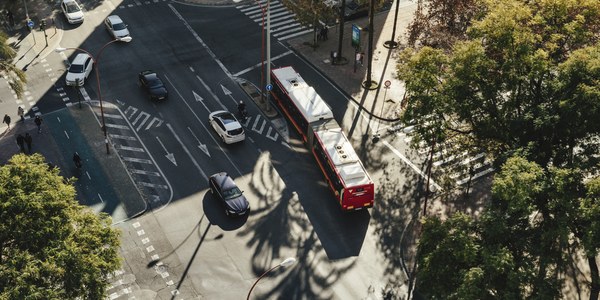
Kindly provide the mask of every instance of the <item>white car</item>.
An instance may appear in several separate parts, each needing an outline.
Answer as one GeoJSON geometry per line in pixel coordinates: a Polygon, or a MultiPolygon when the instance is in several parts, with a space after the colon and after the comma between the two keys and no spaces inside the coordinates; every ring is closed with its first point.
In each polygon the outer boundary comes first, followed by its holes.
{"type": "Polygon", "coordinates": [[[75,24],[82,23],[84,20],[84,15],[80,5],[74,0],[63,0],[61,4],[61,7],[64,14],[69,24],[75,24]]]}
{"type": "Polygon", "coordinates": [[[66,77],[66,86],[82,86],[87,78],[90,74],[92,70],[93,66],[93,60],[91,56],[85,53],[79,53],[70,65],[66,77]]]}
{"type": "Polygon", "coordinates": [[[220,110],[222,111],[216,111],[209,114],[209,122],[213,128],[220,137],[224,143],[229,144],[244,141],[245,137],[245,132],[241,125],[232,113],[226,111],[220,110]]]}
{"type": "MultiPolygon", "coordinates": [[[[110,15],[105,19],[104,23],[109,33],[116,39],[120,40],[126,37],[130,37],[130,33],[127,27],[128,27],[118,15],[110,15]]],[[[132,39],[125,39],[121,41],[129,42],[132,39]]]]}

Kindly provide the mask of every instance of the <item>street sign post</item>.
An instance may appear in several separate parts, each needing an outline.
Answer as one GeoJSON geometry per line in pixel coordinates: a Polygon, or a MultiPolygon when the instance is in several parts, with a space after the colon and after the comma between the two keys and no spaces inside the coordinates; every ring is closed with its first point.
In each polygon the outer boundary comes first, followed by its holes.
{"type": "Polygon", "coordinates": [[[272,84],[268,84],[267,86],[266,84],[266,89],[267,91],[271,91],[273,87],[272,84]]]}
{"type": "Polygon", "coordinates": [[[354,24],[352,24],[352,31],[351,44],[358,52],[360,49],[360,43],[361,29],[358,25],[354,24]]]}

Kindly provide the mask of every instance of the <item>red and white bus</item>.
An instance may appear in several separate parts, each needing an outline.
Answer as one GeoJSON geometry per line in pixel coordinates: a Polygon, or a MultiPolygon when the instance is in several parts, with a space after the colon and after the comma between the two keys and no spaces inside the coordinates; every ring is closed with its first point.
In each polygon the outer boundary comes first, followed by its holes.
{"type": "Polygon", "coordinates": [[[374,184],[344,133],[333,117],[331,109],[312,87],[307,84],[303,79],[293,68],[289,66],[272,70],[271,75],[274,84],[271,93],[276,104],[283,112],[301,135],[313,154],[329,186],[337,198],[342,210],[357,210],[374,206],[374,184]]]}

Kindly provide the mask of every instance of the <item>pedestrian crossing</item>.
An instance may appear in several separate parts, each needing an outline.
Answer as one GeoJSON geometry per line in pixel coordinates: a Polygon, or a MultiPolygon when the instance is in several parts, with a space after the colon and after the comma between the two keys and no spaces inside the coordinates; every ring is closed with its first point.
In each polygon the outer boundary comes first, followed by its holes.
{"type": "MultiPolygon", "coordinates": [[[[296,14],[290,12],[280,1],[270,1],[270,30],[272,35],[279,40],[283,41],[294,37],[312,32],[312,28],[301,25],[295,18],[296,14]]],[[[264,23],[265,28],[267,22],[265,12],[267,0],[263,0],[248,4],[235,7],[256,23],[262,28],[264,23]]]]}
{"type": "MultiPolygon", "coordinates": [[[[467,151],[461,148],[460,141],[454,139],[450,139],[441,144],[436,144],[431,154],[431,146],[426,142],[422,141],[418,143],[416,151],[421,158],[428,159],[431,157],[432,174],[437,177],[445,177],[457,186],[462,186],[475,181],[493,172],[494,172],[493,161],[485,152],[478,149],[471,149],[467,151]]],[[[412,133],[413,126],[400,126],[388,127],[388,131],[403,139],[406,144],[411,144],[413,137],[412,133]]]]}

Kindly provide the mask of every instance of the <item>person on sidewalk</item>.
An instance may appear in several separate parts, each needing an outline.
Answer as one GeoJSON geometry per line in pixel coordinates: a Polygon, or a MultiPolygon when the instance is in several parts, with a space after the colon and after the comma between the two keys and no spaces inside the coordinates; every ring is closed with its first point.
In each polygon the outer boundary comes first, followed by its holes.
{"type": "Polygon", "coordinates": [[[28,153],[31,154],[32,144],[32,136],[28,133],[26,133],[24,139],[28,149],[28,153]]]}
{"type": "Polygon", "coordinates": [[[22,134],[20,134],[16,137],[16,141],[20,149],[20,151],[24,153],[25,152],[24,148],[24,144],[25,140],[22,134]]]}
{"type": "Polygon", "coordinates": [[[18,108],[18,115],[24,123],[25,119],[24,114],[24,110],[20,105],[18,108]]]}
{"type": "Polygon", "coordinates": [[[38,128],[38,134],[41,133],[41,129],[42,119],[39,115],[37,116],[36,116],[34,121],[38,128]]]}
{"type": "Polygon", "coordinates": [[[10,130],[10,125],[11,119],[9,115],[7,114],[6,113],[3,119],[3,123],[6,123],[8,127],[8,130],[10,130]]]}
{"type": "Polygon", "coordinates": [[[323,27],[321,31],[321,36],[324,41],[328,40],[328,30],[327,26],[323,26],[323,27]]]}

